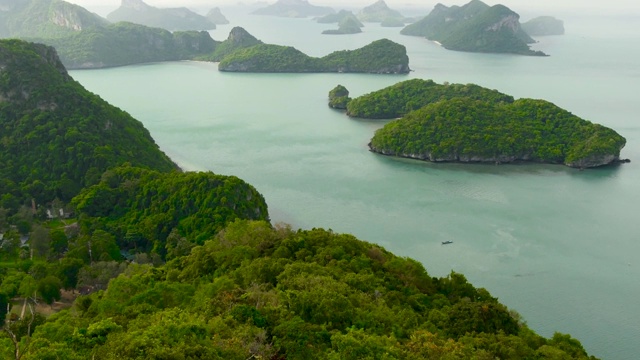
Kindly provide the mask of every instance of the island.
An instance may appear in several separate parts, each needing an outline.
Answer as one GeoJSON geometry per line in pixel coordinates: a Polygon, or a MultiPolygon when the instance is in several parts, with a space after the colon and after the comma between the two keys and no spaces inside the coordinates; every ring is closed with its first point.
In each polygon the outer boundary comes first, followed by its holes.
{"type": "MultiPolygon", "coordinates": [[[[291,72],[295,73],[306,72],[318,73],[325,72],[354,73],[405,74],[410,71],[408,57],[404,46],[387,39],[380,39],[359,49],[337,51],[320,58],[311,57],[292,47],[259,43],[252,46],[244,47],[232,51],[221,58],[218,67],[220,71],[233,72],[291,72]]],[[[236,29],[236,33],[249,34],[241,28],[236,29]]],[[[244,35],[240,39],[248,36],[244,35]]]]}
{"type": "Polygon", "coordinates": [[[338,26],[339,26],[337,30],[326,30],[321,33],[324,34],[339,35],[342,34],[352,34],[361,33],[362,31],[361,27],[363,26],[361,22],[354,16],[349,16],[344,18],[339,22],[338,26]]]}
{"type": "Polygon", "coordinates": [[[562,164],[576,168],[596,167],[618,162],[620,151],[627,141],[612,129],[584,120],[544,100],[519,99],[511,103],[505,103],[467,98],[454,98],[437,102],[408,113],[403,118],[389,122],[375,133],[369,144],[370,151],[380,154],[436,162],[472,162],[497,164],[527,161],[539,163],[562,164]]]}
{"type": "Polygon", "coordinates": [[[201,30],[210,30],[216,28],[215,23],[211,21],[206,17],[198,14],[185,7],[173,8],[157,8],[148,5],[141,0],[121,0],[121,6],[117,9],[107,15],[107,19],[112,22],[126,21],[151,27],[156,27],[174,31],[201,30]]]}
{"type": "Polygon", "coordinates": [[[364,26],[351,11],[345,10],[340,10],[339,12],[335,13],[328,14],[324,16],[318,18],[315,20],[319,23],[339,23],[347,18],[354,18],[358,23],[360,27],[364,26]]]}
{"type": "Polygon", "coordinates": [[[334,13],[333,9],[329,7],[312,5],[306,0],[279,0],[275,3],[253,11],[252,14],[294,18],[301,18],[313,16],[323,16],[329,14],[334,13]]]}
{"type": "Polygon", "coordinates": [[[65,67],[69,69],[84,69],[120,66],[148,62],[190,60],[197,56],[212,53],[217,44],[206,31],[170,31],[127,22],[111,23],[79,6],[58,0],[25,0],[3,8],[0,12],[0,19],[8,20],[0,28],[4,37],[27,39],[55,47],[65,67]]]}
{"type": "Polygon", "coordinates": [[[216,25],[222,25],[229,24],[229,22],[227,18],[223,15],[220,8],[219,7],[215,7],[210,10],[205,16],[207,19],[216,25]]]}
{"type": "MultiPolygon", "coordinates": [[[[507,307],[485,289],[472,286],[462,274],[452,272],[442,277],[431,276],[421,263],[350,235],[319,228],[307,230],[270,222],[265,198],[251,185],[234,176],[217,175],[210,172],[183,172],[157,147],[142,124],[85,89],[69,76],[52,47],[16,40],[0,40],[0,110],[3,127],[0,158],[0,351],[4,358],[42,359],[436,359],[551,358],[585,360],[591,359],[578,340],[560,332],[547,339],[533,332],[518,313],[507,307]]],[[[439,245],[439,239],[426,239],[439,245]]]]}
{"type": "Polygon", "coordinates": [[[369,93],[353,99],[348,98],[349,92],[338,88],[332,90],[329,97],[346,96],[343,100],[333,99],[337,103],[344,104],[348,116],[360,118],[377,119],[392,119],[400,117],[412,111],[442,100],[460,97],[468,97],[473,99],[484,100],[500,103],[510,103],[514,101],[513,97],[500,92],[473,84],[438,84],[432,80],[412,79],[403,81],[380,90],[369,93]]]}
{"type": "Polygon", "coordinates": [[[522,30],[519,20],[519,15],[503,5],[489,6],[479,0],[473,0],[465,5],[448,7],[442,4],[437,4],[431,12],[421,20],[407,26],[401,30],[401,34],[415,36],[422,36],[439,44],[449,50],[490,53],[508,53],[537,56],[545,56],[544,52],[531,50],[529,44],[536,43],[527,33],[522,30]]]}
{"type": "Polygon", "coordinates": [[[522,24],[522,28],[528,35],[533,36],[539,36],[562,35],[565,33],[564,25],[563,21],[551,16],[541,16],[532,19],[522,24]]]}
{"type": "Polygon", "coordinates": [[[364,22],[369,22],[380,23],[386,21],[388,22],[392,20],[401,21],[405,18],[400,12],[390,9],[384,0],[379,0],[374,3],[370,5],[363,8],[357,15],[360,20],[364,22]]]}

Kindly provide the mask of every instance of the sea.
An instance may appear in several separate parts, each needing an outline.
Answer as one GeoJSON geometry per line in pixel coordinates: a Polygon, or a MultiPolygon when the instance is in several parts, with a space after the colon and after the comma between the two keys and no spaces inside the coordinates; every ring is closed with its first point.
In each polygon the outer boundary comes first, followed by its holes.
{"type": "Polygon", "coordinates": [[[249,15],[240,11],[227,15],[231,23],[210,31],[215,40],[224,40],[233,26],[241,26],[264,42],[292,46],[312,56],[322,56],[336,50],[355,49],[383,37],[406,45],[412,71],[409,75],[339,74],[254,74],[217,72],[217,64],[187,61],[146,64],[98,70],[70,71],[72,76],[91,91],[134,116],[146,126],[162,150],[186,170],[238,176],[256,187],[266,197],[272,222],[285,222],[296,228],[324,227],[381,245],[395,254],[420,260],[431,276],[446,276],[453,271],[461,273],[475,286],[484,288],[524,318],[529,327],[547,338],[560,331],[579,339],[589,354],[605,359],[636,359],[640,353],[640,50],[640,17],[621,15],[601,18],[565,15],[566,35],[536,38],[535,48],[551,55],[547,57],[451,52],[423,38],[399,35],[399,28],[385,28],[367,23],[360,35],[321,35],[322,31],[336,26],[308,20],[249,15]],[[611,127],[628,140],[620,156],[631,163],[582,171],[559,165],[524,164],[508,165],[429,163],[381,156],[368,151],[367,142],[387,121],[353,119],[327,106],[328,92],[340,83],[355,97],[413,78],[431,79],[440,83],[474,83],[518,97],[545,99],[589,121],[611,127]]]}

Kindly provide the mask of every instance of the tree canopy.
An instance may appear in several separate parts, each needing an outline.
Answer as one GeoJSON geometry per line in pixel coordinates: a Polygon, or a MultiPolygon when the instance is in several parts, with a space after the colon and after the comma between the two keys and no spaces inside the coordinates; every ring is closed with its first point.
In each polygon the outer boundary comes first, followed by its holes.
{"type": "Polygon", "coordinates": [[[376,132],[369,145],[372,150],[383,154],[435,161],[494,162],[508,162],[520,160],[549,163],[557,163],[580,168],[604,165],[617,160],[626,140],[612,129],[584,120],[546,101],[529,99],[521,99],[511,103],[498,103],[467,98],[457,98],[438,102],[409,113],[403,118],[390,122],[376,132]]]}

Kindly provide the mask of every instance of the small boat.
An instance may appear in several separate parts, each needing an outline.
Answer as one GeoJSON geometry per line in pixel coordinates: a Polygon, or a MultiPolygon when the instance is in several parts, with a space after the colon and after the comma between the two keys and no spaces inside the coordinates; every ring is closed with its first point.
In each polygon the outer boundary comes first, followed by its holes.
{"type": "Polygon", "coordinates": [[[444,241],[443,240],[442,245],[446,245],[454,243],[452,242],[454,241],[446,240],[448,241],[444,241]]]}

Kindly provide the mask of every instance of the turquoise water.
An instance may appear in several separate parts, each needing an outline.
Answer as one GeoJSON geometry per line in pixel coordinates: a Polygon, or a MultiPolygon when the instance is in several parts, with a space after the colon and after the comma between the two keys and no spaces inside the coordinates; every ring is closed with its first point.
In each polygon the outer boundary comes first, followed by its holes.
{"type": "MultiPolygon", "coordinates": [[[[143,122],[162,149],[185,169],[237,175],[254,185],[267,199],[272,219],[304,228],[325,227],[383,245],[393,252],[420,260],[432,276],[444,276],[452,270],[463,273],[477,286],[484,287],[510,307],[521,313],[533,329],[548,337],[556,330],[577,337],[591,354],[607,359],[633,359],[640,353],[640,185],[640,92],[640,49],[629,44],[639,43],[640,31],[622,34],[603,31],[572,19],[565,20],[567,36],[542,38],[535,47],[552,55],[546,58],[449,52],[421,38],[400,36],[397,30],[368,25],[362,34],[347,36],[321,36],[320,31],[333,27],[302,19],[237,16],[230,18],[233,25],[240,25],[265,42],[291,45],[317,57],[335,50],[359,47],[384,36],[407,46],[413,71],[410,75],[390,76],[351,74],[233,74],[217,72],[216,64],[189,62],[160,63],[101,70],[74,71],[70,74],[88,88],[143,122]],[[476,83],[519,97],[544,98],[584,118],[613,128],[628,139],[621,156],[633,162],[617,167],[580,171],[557,165],[483,165],[433,164],[382,157],[367,151],[366,143],[384,122],[355,120],[327,107],[327,92],[339,83],[347,87],[353,97],[411,78],[431,78],[438,82],[476,83]],[[454,241],[452,245],[442,246],[444,240],[454,241]]],[[[211,34],[220,41],[226,37],[232,25],[220,27],[211,34]]]]}

